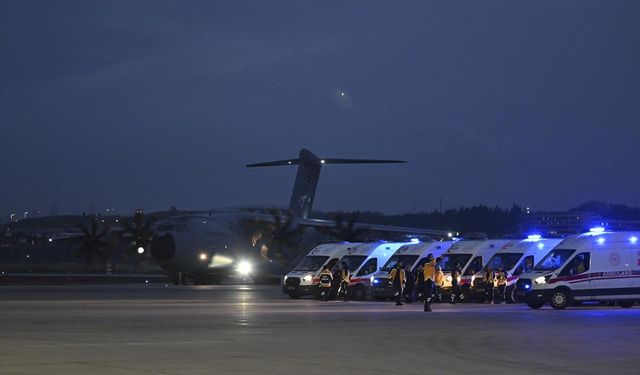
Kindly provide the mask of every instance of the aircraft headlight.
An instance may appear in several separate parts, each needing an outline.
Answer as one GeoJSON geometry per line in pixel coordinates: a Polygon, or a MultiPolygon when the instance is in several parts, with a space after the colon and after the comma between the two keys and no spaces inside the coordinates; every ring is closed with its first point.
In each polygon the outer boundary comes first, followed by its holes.
{"type": "Polygon", "coordinates": [[[250,274],[252,270],[252,264],[247,261],[240,261],[236,269],[240,274],[245,276],[250,274]]]}
{"type": "Polygon", "coordinates": [[[137,249],[137,253],[139,254],[143,254],[145,251],[146,250],[142,247],[138,247],[137,249]]]}
{"type": "Polygon", "coordinates": [[[546,284],[546,280],[547,281],[545,276],[539,276],[541,277],[537,277],[534,281],[536,284],[546,284]]]}
{"type": "Polygon", "coordinates": [[[303,281],[307,282],[311,282],[313,277],[313,276],[309,274],[310,275],[307,275],[303,277],[303,281]]]}
{"type": "Polygon", "coordinates": [[[199,259],[202,261],[206,261],[208,257],[209,256],[205,253],[200,253],[199,255],[199,259]]]}

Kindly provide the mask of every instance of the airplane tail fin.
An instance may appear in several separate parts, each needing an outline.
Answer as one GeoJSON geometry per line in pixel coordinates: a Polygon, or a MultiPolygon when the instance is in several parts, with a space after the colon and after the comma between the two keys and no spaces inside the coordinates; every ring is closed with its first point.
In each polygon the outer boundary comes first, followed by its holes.
{"type": "Polygon", "coordinates": [[[323,159],[319,158],[307,149],[301,149],[298,159],[291,159],[251,164],[246,167],[261,167],[282,166],[299,165],[298,170],[289,205],[289,209],[297,218],[307,218],[311,212],[319,178],[321,167],[324,164],[371,164],[394,163],[406,163],[405,161],[395,160],[355,159],[341,159],[337,158],[323,159]]]}

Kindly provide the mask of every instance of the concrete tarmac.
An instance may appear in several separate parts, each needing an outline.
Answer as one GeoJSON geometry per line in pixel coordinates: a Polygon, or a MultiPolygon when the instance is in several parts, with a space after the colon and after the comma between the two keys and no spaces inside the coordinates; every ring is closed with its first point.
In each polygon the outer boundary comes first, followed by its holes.
{"type": "Polygon", "coordinates": [[[524,305],[434,304],[432,313],[424,313],[417,303],[399,307],[387,302],[323,302],[309,299],[291,300],[275,286],[233,285],[203,286],[148,285],[48,286],[0,286],[0,374],[293,374],[300,375],[338,373],[349,374],[640,374],[640,306],[627,309],[600,306],[578,307],[557,312],[548,307],[534,311],[524,305]]]}

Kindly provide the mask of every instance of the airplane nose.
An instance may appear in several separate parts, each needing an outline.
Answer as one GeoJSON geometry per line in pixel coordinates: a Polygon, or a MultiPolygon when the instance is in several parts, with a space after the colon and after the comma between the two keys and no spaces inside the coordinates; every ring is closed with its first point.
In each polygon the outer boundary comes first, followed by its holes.
{"type": "Polygon", "coordinates": [[[164,262],[168,261],[175,255],[176,249],[175,241],[172,235],[168,234],[165,234],[161,236],[153,236],[151,243],[151,247],[150,251],[153,258],[159,261],[164,262]]]}

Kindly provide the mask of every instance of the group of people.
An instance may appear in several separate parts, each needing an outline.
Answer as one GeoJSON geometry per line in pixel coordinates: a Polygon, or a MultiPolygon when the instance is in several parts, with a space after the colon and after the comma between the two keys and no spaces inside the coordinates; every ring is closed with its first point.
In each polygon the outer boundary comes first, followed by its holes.
{"type": "Polygon", "coordinates": [[[494,292],[494,288],[497,287],[498,289],[498,295],[502,304],[506,303],[506,297],[507,275],[502,266],[499,267],[497,272],[493,270],[491,266],[488,266],[483,276],[483,283],[485,287],[485,295],[487,303],[493,304],[495,296],[494,292]]]}
{"type": "Polygon", "coordinates": [[[348,301],[348,287],[351,275],[350,271],[346,263],[343,263],[333,271],[333,274],[327,265],[324,266],[320,274],[319,279],[320,297],[322,301],[328,301],[342,298],[344,301],[348,301]]]}
{"type": "MultiPolygon", "coordinates": [[[[415,294],[418,302],[424,303],[424,312],[432,312],[431,305],[435,298],[438,302],[442,302],[442,288],[444,284],[444,274],[440,266],[437,266],[439,259],[434,258],[433,254],[429,254],[425,263],[417,266],[415,270],[411,270],[409,265],[403,268],[402,262],[398,262],[389,274],[389,278],[394,288],[396,305],[402,305],[402,296],[406,302],[411,303],[415,294]]],[[[457,289],[453,289],[452,294],[451,303],[456,303],[456,296],[462,295],[460,292],[456,293],[457,289]]]]}
{"type": "MultiPolygon", "coordinates": [[[[413,271],[408,264],[405,268],[399,261],[389,274],[389,280],[393,286],[396,305],[402,305],[403,296],[406,303],[413,303],[414,293],[417,301],[424,304],[424,312],[432,312],[431,305],[434,300],[442,303],[442,288],[444,284],[444,274],[439,264],[440,258],[434,258],[433,254],[429,254],[424,264],[420,264],[413,271]]],[[[332,272],[328,266],[324,266],[319,276],[320,297],[322,301],[338,299],[348,300],[348,287],[351,275],[347,263],[343,263],[332,272]]],[[[496,273],[491,267],[487,267],[483,277],[487,302],[494,304],[494,288],[497,286],[501,304],[506,302],[507,274],[501,265],[496,273]]],[[[460,287],[459,282],[462,270],[460,264],[456,263],[452,271],[450,303],[464,300],[464,295],[460,287]]]]}

